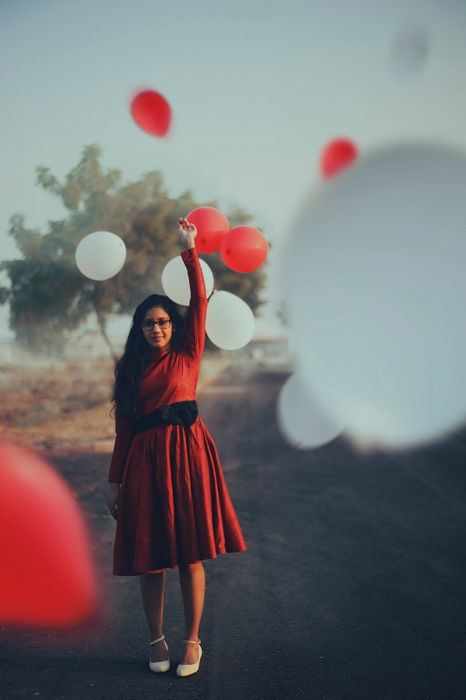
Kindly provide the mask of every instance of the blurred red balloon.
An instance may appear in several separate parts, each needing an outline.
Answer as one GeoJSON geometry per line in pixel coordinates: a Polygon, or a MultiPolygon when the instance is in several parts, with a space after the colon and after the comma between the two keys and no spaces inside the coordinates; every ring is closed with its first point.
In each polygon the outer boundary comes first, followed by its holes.
{"type": "Polygon", "coordinates": [[[193,209],[185,218],[197,227],[198,234],[195,240],[197,250],[201,253],[211,253],[218,250],[225,235],[228,231],[230,227],[228,220],[220,211],[210,205],[193,209]]]}
{"type": "Polygon", "coordinates": [[[357,158],[357,149],[353,142],[346,139],[336,139],[329,143],[324,149],[321,155],[320,167],[322,175],[327,178],[332,177],[339,173],[351,164],[357,158]]]}
{"type": "Polygon", "coordinates": [[[167,100],[159,93],[153,90],[145,90],[138,93],[131,101],[131,113],[134,120],[140,128],[152,135],[162,137],[167,134],[171,120],[171,109],[167,100]]]}
{"type": "Polygon", "coordinates": [[[267,257],[268,251],[268,244],[261,231],[255,228],[247,226],[239,226],[230,230],[223,239],[220,250],[221,257],[226,266],[235,271],[244,273],[253,271],[260,267],[267,257]]]}
{"type": "Polygon", "coordinates": [[[0,581],[0,621],[22,625],[67,627],[87,619],[96,611],[96,582],[85,523],[75,498],[63,478],[36,454],[17,446],[2,444],[0,448],[0,470],[1,476],[0,499],[0,558],[2,574],[0,581]]]}

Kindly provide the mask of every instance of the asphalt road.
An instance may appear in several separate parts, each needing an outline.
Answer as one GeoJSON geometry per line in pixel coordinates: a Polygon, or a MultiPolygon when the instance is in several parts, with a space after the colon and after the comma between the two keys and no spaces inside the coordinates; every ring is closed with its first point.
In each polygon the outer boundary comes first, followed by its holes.
{"type": "Polygon", "coordinates": [[[141,604],[137,577],[114,577],[111,573],[112,544],[115,525],[105,506],[106,478],[109,456],[100,454],[50,458],[76,491],[88,520],[101,589],[100,619],[85,627],[67,631],[14,629],[3,626],[0,631],[0,698],[92,699],[207,698],[214,700],[252,699],[381,700],[463,700],[466,696],[465,641],[466,430],[436,445],[403,453],[360,455],[341,437],[316,450],[296,452],[279,435],[275,415],[275,400],[288,373],[242,368],[228,370],[199,397],[200,412],[218,445],[226,479],[249,549],[204,562],[207,579],[205,609],[200,634],[204,652],[199,673],[180,679],[174,673],[180,657],[183,628],[181,599],[177,570],[168,571],[165,604],[165,633],[171,650],[172,668],[167,674],[153,674],[148,667],[149,636],[141,604]]]}

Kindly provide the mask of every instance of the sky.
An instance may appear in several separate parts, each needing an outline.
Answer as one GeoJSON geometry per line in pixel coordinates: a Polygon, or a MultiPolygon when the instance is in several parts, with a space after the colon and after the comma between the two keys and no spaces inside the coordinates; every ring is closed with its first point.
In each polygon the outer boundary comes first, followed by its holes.
{"type": "MultiPolygon", "coordinates": [[[[148,170],[162,170],[169,193],[175,196],[190,188],[199,202],[217,200],[225,213],[238,205],[250,212],[272,246],[268,283],[262,297],[267,300],[257,327],[263,333],[279,330],[276,313],[280,300],[276,283],[290,230],[305,195],[322,185],[318,161],[324,145],[340,135],[352,139],[362,153],[391,142],[419,140],[450,144],[466,150],[466,3],[462,0],[235,0],[199,0],[195,1],[123,0],[2,0],[0,7],[0,76],[2,88],[0,182],[0,260],[16,258],[19,254],[7,233],[9,217],[23,212],[28,226],[46,232],[47,221],[67,214],[58,201],[35,185],[35,167],[45,165],[60,179],[77,163],[84,145],[96,143],[102,147],[104,167],[122,169],[124,181],[137,180],[148,170]],[[157,139],[141,131],[130,118],[128,107],[130,96],[141,86],[161,91],[173,107],[174,122],[169,139],[157,139]]],[[[10,337],[7,307],[0,307],[0,338],[10,337]]],[[[116,333],[128,323],[119,321],[110,326],[116,333]]]]}

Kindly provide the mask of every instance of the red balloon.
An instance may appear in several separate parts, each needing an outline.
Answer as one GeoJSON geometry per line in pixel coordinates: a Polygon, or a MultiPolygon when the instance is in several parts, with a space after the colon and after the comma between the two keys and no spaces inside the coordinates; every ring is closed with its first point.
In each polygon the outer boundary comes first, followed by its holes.
{"type": "Polygon", "coordinates": [[[322,152],[320,165],[322,175],[327,178],[333,177],[353,163],[357,156],[357,149],[354,143],[346,139],[336,139],[328,144],[322,152]]]}
{"type": "Polygon", "coordinates": [[[159,93],[153,90],[144,90],[136,95],[131,102],[131,113],[134,120],[140,128],[152,135],[160,137],[165,136],[168,131],[171,120],[171,109],[167,100],[159,93]]]}
{"type": "Polygon", "coordinates": [[[225,235],[228,231],[230,227],[227,219],[220,211],[213,207],[209,206],[205,206],[194,209],[185,217],[188,221],[196,226],[198,233],[195,240],[197,250],[201,253],[211,253],[218,250],[225,235]]]}
{"type": "Polygon", "coordinates": [[[91,558],[85,522],[75,498],[63,478],[36,454],[17,446],[2,444],[0,448],[0,471],[1,475],[0,498],[0,559],[2,574],[0,581],[0,619],[4,622],[22,625],[29,625],[66,627],[88,619],[96,610],[96,586],[93,562],[91,558]]]}
{"type": "Polygon", "coordinates": [[[220,250],[221,257],[226,266],[235,271],[243,273],[250,272],[260,267],[267,257],[268,251],[268,244],[261,231],[255,228],[247,226],[239,226],[230,230],[223,239],[220,250]]]}

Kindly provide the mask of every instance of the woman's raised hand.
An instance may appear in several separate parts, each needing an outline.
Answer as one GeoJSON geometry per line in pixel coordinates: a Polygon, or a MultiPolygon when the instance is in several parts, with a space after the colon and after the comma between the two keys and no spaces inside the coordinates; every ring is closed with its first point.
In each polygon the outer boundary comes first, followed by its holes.
{"type": "Polygon", "coordinates": [[[181,241],[185,246],[186,250],[187,249],[195,247],[195,237],[197,234],[197,230],[195,225],[189,222],[184,218],[178,218],[178,227],[180,234],[181,241]]]}

